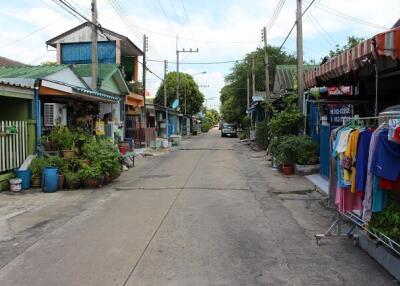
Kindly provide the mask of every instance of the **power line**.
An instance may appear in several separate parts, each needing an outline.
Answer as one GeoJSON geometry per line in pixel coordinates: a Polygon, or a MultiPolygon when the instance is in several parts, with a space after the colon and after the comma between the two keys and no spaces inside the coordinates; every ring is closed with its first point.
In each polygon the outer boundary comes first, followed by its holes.
{"type": "Polygon", "coordinates": [[[167,20],[172,29],[174,30],[177,35],[177,32],[169,17],[160,1],[161,0],[157,0],[158,4],[162,11],[162,12],[167,20]]]}
{"type": "Polygon", "coordinates": [[[286,1],[287,0],[279,0],[276,7],[275,8],[272,16],[270,21],[267,26],[267,30],[269,33],[275,23],[286,1]]]}
{"type": "Polygon", "coordinates": [[[309,13],[309,18],[311,22],[314,27],[320,34],[328,44],[330,46],[335,47],[336,43],[336,41],[331,37],[317,20],[317,19],[310,14],[309,13]]]}
{"type": "Polygon", "coordinates": [[[24,36],[6,44],[2,46],[0,46],[0,49],[13,45],[30,37],[36,33],[40,32],[40,31],[44,30],[53,24],[57,22],[64,17],[60,17],[55,20],[56,21],[50,22],[50,23],[35,30],[29,33],[24,35],[24,36]]]}
{"type": "Polygon", "coordinates": [[[292,32],[297,23],[298,20],[302,19],[303,16],[308,10],[311,6],[316,0],[312,0],[305,10],[304,10],[300,16],[300,19],[296,19],[296,20],[290,30],[288,34],[285,38],[285,39],[279,48],[280,51],[284,45],[292,32]]]}
{"type": "MultiPolygon", "coordinates": [[[[240,60],[231,60],[225,61],[207,62],[181,62],[178,64],[187,65],[213,65],[231,63],[235,63],[240,62],[245,60],[242,59],[240,60]]],[[[146,61],[153,62],[164,62],[163,60],[149,59],[146,61]]],[[[167,61],[172,64],[176,64],[176,62],[172,61],[167,61]]]]}
{"type": "Polygon", "coordinates": [[[181,4],[183,8],[184,14],[185,16],[190,29],[192,37],[195,38],[192,27],[190,19],[189,19],[187,11],[185,7],[184,2],[183,0],[180,0],[181,4]]]}
{"type": "MultiPolygon", "coordinates": [[[[162,81],[163,81],[163,78],[162,78],[154,72],[146,65],[145,67],[147,71],[155,76],[162,81]]],[[[139,61],[137,61],[137,62],[143,66],[143,63],[139,61]]],[[[147,61],[149,61],[148,59],[147,61]]]]}
{"type": "Polygon", "coordinates": [[[332,8],[323,4],[319,3],[320,4],[316,5],[319,9],[326,12],[326,13],[333,14],[338,17],[346,20],[351,21],[364,25],[375,28],[384,30],[388,30],[390,28],[373,23],[369,22],[359,18],[354,17],[332,8]]]}

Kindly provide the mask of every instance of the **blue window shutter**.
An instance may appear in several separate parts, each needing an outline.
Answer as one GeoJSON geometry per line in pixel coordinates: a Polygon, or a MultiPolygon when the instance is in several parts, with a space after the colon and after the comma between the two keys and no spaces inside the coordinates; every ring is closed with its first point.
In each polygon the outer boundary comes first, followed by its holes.
{"type": "MultiPolygon", "coordinates": [[[[61,58],[62,64],[90,64],[92,59],[91,56],[91,43],[84,42],[86,43],[80,43],[62,44],[61,51],[61,58]]],[[[99,63],[105,63],[112,64],[116,62],[116,53],[115,42],[99,42],[97,46],[99,63]]]]}

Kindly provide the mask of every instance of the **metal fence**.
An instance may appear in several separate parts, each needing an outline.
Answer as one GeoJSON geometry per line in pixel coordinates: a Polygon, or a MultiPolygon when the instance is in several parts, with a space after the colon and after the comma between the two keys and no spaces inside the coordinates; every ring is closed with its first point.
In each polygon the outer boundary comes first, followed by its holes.
{"type": "Polygon", "coordinates": [[[27,156],[27,143],[28,139],[27,122],[25,121],[0,121],[0,172],[8,171],[19,167],[23,163],[27,156]]]}

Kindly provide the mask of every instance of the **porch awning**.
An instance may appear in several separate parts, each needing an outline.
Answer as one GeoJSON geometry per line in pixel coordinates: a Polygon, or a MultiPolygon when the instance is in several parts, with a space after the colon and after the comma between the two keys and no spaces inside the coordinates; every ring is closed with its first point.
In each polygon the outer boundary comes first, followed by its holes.
{"type": "Polygon", "coordinates": [[[120,101],[120,97],[99,92],[67,84],[55,81],[47,80],[42,80],[40,88],[40,95],[54,96],[83,99],[83,100],[99,102],[108,102],[115,103],[120,101]]]}
{"type": "Polygon", "coordinates": [[[364,41],[352,48],[345,51],[341,54],[328,60],[327,62],[312,70],[306,71],[304,74],[304,79],[306,87],[312,87],[316,85],[316,79],[318,78],[324,81],[341,76],[354,70],[356,70],[364,66],[365,64],[363,60],[367,58],[376,58],[379,56],[386,56],[390,57],[394,60],[400,60],[400,27],[397,27],[376,35],[372,38],[364,41]]]}
{"type": "Polygon", "coordinates": [[[325,63],[313,69],[309,70],[304,73],[304,80],[306,87],[312,87],[316,85],[316,79],[319,78],[323,81],[339,77],[352,71],[360,68],[364,66],[365,64],[363,60],[373,56],[373,39],[367,39],[356,46],[343,52],[343,53],[330,59],[325,63]]]}
{"type": "Polygon", "coordinates": [[[379,56],[390,56],[393,60],[397,60],[400,59],[400,27],[399,27],[392,29],[383,33],[381,33],[375,36],[376,46],[376,50],[379,56]]]}

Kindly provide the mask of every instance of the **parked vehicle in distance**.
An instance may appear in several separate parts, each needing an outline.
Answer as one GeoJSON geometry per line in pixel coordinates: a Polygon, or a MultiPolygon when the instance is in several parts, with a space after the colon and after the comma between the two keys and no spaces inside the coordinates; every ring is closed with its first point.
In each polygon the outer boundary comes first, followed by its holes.
{"type": "Polygon", "coordinates": [[[221,137],[231,136],[233,137],[237,137],[237,129],[235,124],[223,123],[221,129],[221,137]]]}

